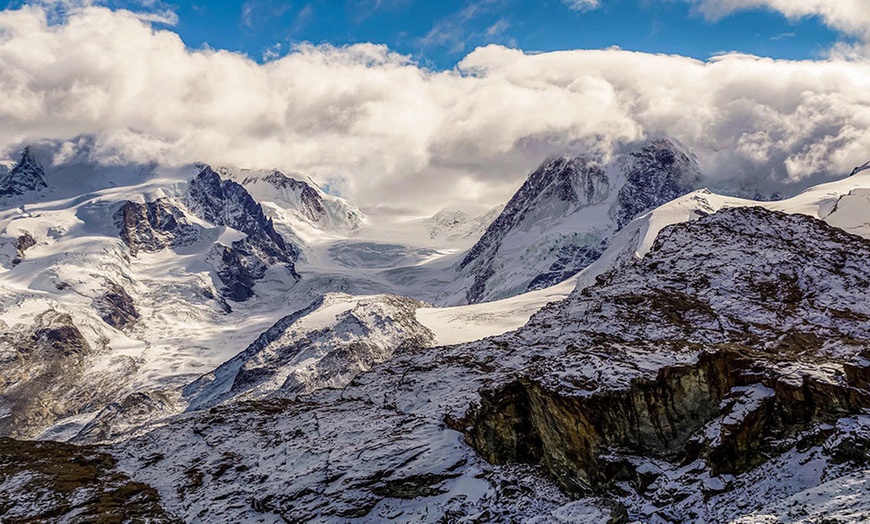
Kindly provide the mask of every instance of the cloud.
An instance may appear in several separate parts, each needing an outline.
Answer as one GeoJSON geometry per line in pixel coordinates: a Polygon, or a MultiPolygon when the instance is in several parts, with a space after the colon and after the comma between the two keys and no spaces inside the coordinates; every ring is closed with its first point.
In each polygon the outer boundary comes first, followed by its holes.
{"type": "Polygon", "coordinates": [[[600,0],[563,0],[563,3],[568,6],[569,9],[579,11],[585,11],[589,10],[596,9],[600,6],[600,0]]]}
{"type": "Polygon", "coordinates": [[[791,19],[797,19],[814,16],[819,17],[828,26],[845,34],[860,38],[866,41],[870,40],[870,7],[866,0],[685,0],[695,5],[707,17],[714,20],[742,10],[764,8],[776,11],[791,19]]]}
{"type": "Polygon", "coordinates": [[[505,201],[533,167],[549,154],[593,150],[605,156],[624,144],[658,135],[671,135],[698,152],[713,186],[734,183],[803,183],[845,173],[870,158],[870,62],[832,58],[820,61],[785,61],[735,54],[720,56],[706,62],[678,56],[646,54],[615,49],[528,54],[496,45],[475,49],[453,71],[432,72],[383,46],[368,44],[340,47],[302,45],[264,64],[227,51],[188,49],[174,32],[156,29],[130,12],[90,6],[71,13],[63,23],[49,23],[44,8],[32,6],[0,14],[0,150],[38,139],[68,140],[93,134],[93,154],[105,161],[183,163],[195,161],[306,172],[365,207],[384,206],[430,211],[464,202],[492,205],[505,201]]]}

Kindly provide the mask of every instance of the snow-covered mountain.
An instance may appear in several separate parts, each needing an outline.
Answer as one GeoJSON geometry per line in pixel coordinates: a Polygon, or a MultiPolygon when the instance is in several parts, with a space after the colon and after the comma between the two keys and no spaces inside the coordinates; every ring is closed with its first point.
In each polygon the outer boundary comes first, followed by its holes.
{"type": "Polygon", "coordinates": [[[864,497],[846,496],[837,486],[858,485],[867,468],[860,451],[870,442],[870,424],[862,411],[869,407],[870,310],[863,294],[870,281],[870,241],[805,215],[741,206],[664,228],[644,256],[539,312],[520,330],[495,338],[447,347],[409,347],[340,390],[323,390],[298,398],[235,403],[186,414],[108,449],[119,459],[119,473],[157,489],[164,509],[186,520],[201,518],[272,521],[431,522],[485,514],[488,521],[653,522],[762,522],[766,511],[797,502],[796,515],[848,517],[869,509],[864,497]]]}
{"type": "Polygon", "coordinates": [[[18,164],[40,165],[46,187],[9,195],[0,212],[0,436],[71,441],[80,446],[0,441],[0,510],[12,519],[49,518],[44,500],[53,500],[59,514],[93,515],[101,506],[81,497],[108,492],[137,515],[162,521],[438,522],[459,520],[553,522],[756,522],[786,506],[814,518],[824,511],[804,500],[824,500],[827,515],[846,520],[870,508],[865,499],[839,495],[839,486],[862,488],[866,465],[859,459],[870,438],[870,315],[865,295],[870,282],[870,169],[774,203],[750,201],[697,190],[700,175],[692,155],[671,141],[657,140],[605,165],[589,157],[555,158],[538,169],[504,209],[476,217],[455,211],[383,225],[297,175],[227,168],[94,165],[82,160],[54,165],[35,148],[18,164]],[[95,472],[73,479],[62,476],[68,462],[95,472]],[[475,304],[436,308],[419,298],[475,304]]]}
{"type": "Polygon", "coordinates": [[[608,245],[611,236],[638,215],[695,189],[702,178],[696,160],[673,141],[659,138],[607,165],[586,156],[556,158],[546,162],[533,172],[476,244],[466,254],[459,265],[461,281],[471,280],[464,297],[467,303],[477,303],[554,285],[575,274],[596,260],[608,245]]]}
{"type": "Polygon", "coordinates": [[[367,221],[365,215],[354,206],[345,200],[325,193],[313,181],[301,174],[290,176],[276,170],[253,170],[221,167],[216,170],[222,177],[239,183],[259,202],[272,205],[273,208],[281,210],[322,229],[355,230],[367,221]]]}
{"type": "Polygon", "coordinates": [[[18,196],[23,195],[29,192],[39,191],[48,187],[45,178],[45,173],[41,164],[35,157],[30,147],[25,147],[20,159],[14,167],[10,170],[0,171],[0,198],[10,196],[18,196]]]}

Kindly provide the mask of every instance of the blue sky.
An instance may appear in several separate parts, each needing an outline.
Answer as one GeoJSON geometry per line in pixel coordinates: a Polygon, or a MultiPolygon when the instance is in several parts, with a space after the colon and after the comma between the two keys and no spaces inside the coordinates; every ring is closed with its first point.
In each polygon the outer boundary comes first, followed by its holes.
{"type": "MultiPolygon", "coordinates": [[[[562,0],[200,0],[191,2],[158,2],[178,14],[178,24],[173,28],[192,49],[207,46],[241,52],[259,61],[285,53],[299,42],[341,45],[362,42],[385,44],[395,51],[412,56],[421,65],[435,69],[450,69],[466,54],[478,46],[495,43],[534,52],[570,49],[591,49],[618,46],[624,49],[684,55],[704,59],[721,52],[734,51],[786,59],[818,58],[841,37],[814,16],[792,21],[773,11],[758,9],[738,12],[717,21],[710,21],[693,11],[689,3],[678,0],[604,0],[598,9],[573,10],[562,0]]],[[[111,0],[108,5],[138,10],[145,4],[155,5],[155,0],[111,0]]],[[[9,5],[13,7],[23,2],[13,1],[9,5]]]]}
{"type": "Polygon", "coordinates": [[[195,0],[0,0],[0,35],[0,85],[7,86],[0,101],[0,150],[13,150],[28,140],[75,140],[94,135],[94,158],[175,164],[197,161],[307,173],[363,207],[384,206],[384,195],[401,195],[402,204],[435,212],[449,202],[485,208],[505,201],[540,160],[554,154],[608,154],[625,145],[657,136],[672,136],[698,154],[714,188],[721,181],[747,188],[789,187],[791,193],[817,180],[840,176],[867,161],[870,145],[870,4],[865,0],[505,0],[195,0]],[[231,50],[261,62],[284,56],[263,66],[235,54],[194,52],[204,47],[231,50]],[[410,63],[379,48],[344,46],[357,43],[375,43],[412,58],[410,63]],[[91,5],[127,8],[140,14],[99,9],[76,9],[91,5]],[[47,27],[42,9],[13,10],[25,3],[46,8],[51,25],[47,27]],[[432,70],[452,70],[461,59],[466,67],[451,74],[430,74],[432,70]],[[584,51],[616,47],[645,53],[584,51]],[[332,44],[291,52],[302,43],[332,44]],[[596,4],[596,9],[569,9],[570,4],[596,4]],[[149,21],[174,33],[163,31],[152,31],[149,21]]]}

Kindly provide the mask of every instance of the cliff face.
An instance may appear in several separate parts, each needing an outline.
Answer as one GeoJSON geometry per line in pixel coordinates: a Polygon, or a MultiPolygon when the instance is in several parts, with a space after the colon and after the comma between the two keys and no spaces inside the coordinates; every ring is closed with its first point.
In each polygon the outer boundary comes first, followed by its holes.
{"type": "Polygon", "coordinates": [[[625,482],[646,498],[663,501],[691,487],[654,481],[663,475],[638,466],[650,460],[673,464],[695,464],[711,479],[733,478],[753,470],[793,446],[795,441],[824,441],[841,418],[860,415],[870,404],[866,378],[870,370],[870,312],[862,295],[870,282],[870,242],[807,217],[747,208],[723,211],[693,223],[665,228],[645,259],[624,270],[601,277],[599,283],[538,314],[523,330],[532,345],[542,341],[527,335],[560,329],[559,339],[570,346],[565,355],[530,366],[511,379],[482,389],[479,403],[450,425],[466,434],[466,441],[492,463],[539,463],[565,491],[576,496],[609,493],[625,482]],[[645,354],[674,363],[649,365],[645,354]]]}
{"type": "MultiPolygon", "coordinates": [[[[651,457],[675,463],[703,462],[712,477],[743,474],[781,452],[784,445],[815,426],[835,424],[839,418],[858,414],[870,405],[870,394],[856,379],[832,382],[830,377],[806,375],[797,381],[763,365],[769,356],[740,348],[726,346],[703,353],[696,364],[660,368],[654,378],[633,380],[627,389],[585,396],[551,389],[527,377],[481,393],[481,403],[455,424],[457,428],[465,428],[466,440],[491,463],[505,464],[515,462],[541,464],[566,491],[578,497],[606,493],[623,480],[642,487],[643,492],[654,479],[632,464],[634,457],[651,457]]],[[[860,367],[860,374],[870,373],[870,367],[860,367]]]]}

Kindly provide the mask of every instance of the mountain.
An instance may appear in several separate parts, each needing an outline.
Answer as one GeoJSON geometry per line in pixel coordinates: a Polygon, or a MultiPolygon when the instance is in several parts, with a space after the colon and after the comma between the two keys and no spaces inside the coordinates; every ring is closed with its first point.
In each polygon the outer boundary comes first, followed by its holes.
{"type": "Polygon", "coordinates": [[[598,258],[607,246],[611,236],[638,215],[691,191],[699,183],[701,176],[696,160],[673,141],[661,139],[650,142],[638,150],[607,165],[587,157],[561,157],[546,162],[532,173],[480,239],[466,254],[459,266],[462,283],[470,281],[464,298],[467,303],[475,303],[513,295],[531,290],[544,288],[562,281],[580,271],[598,258]]]}
{"type": "Polygon", "coordinates": [[[274,217],[287,223],[292,228],[299,229],[306,226],[314,227],[323,230],[341,230],[350,231],[360,228],[366,221],[365,215],[354,206],[342,198],[326,194],[312,181],[303,175],[289,176],[277,170],[255,170],[221,167],[216,170],[223,178],[237,182],[242,186],[258,201],[274,214],[274,217]]]}
{"type": "Polygon", "coordinates": [[[42,442],[5,439],[2,447],[30,454],[31,461],[0,451],[0,511],[17,519],[88,521],[95,510],[124,506],[153,521],[304,521],[757,522],[782,512],[848,521],[870,509],[864,490],[870,429],[870,312],[862,294],[870,282],[870,170],[814,188],[786,201],[755,202],[699,190],[694,158],[671,141],[655,141],[608,164],[586,157],[552,159],[536,171],[470,250],[470,232],[487,220],[448,211],[429,219],[384,223],[377,215],[353,225],[351,206],[298,178],[198,164],[178,167],[59,164],[47,175],[52,190],[0,208],[0,435],[42,442]],[[511,298],[443,308],[418,300],[425,296],[460,297],[489,268],[481,289],[511,298]],[[595,259],[569,276],[589,245],[574,239],[577,231],[597,240],[595,259]],[[546,245],[567,245],[564,264],[546,245]],[[330,220],[330,200],[349,222],[330,220]],[[557,286],[525,292],[538,284],[568,278],[557,286]]]}
{"type": "MultiPolygon", "coordinates": [[[[274,305],[294,303],[288,292],[300,279],[294,268],[299,248],[284,240],[260,206],[241,185],[220,179],[210,167],[202,165],[179,168],[129,167],[130,186],[111,186],[86,192],[68,200],[66,192],[75,188],[62,186],[58,201],[43,197],[26,205],[26,212],[16,205],[0,210],[0,314],[5,332],[0,349],[3,383],[0,387],[1,434],[32,438],[49,428],[80,427],[103,408],[133,392],[183,384],[223,363],[283,315],[274,305]]],[[[59,171],[76,178],[85,188],[103,184],[89,176],[93,167],[58,166],[59,171]]],[[[297,298],[301,307],[312,299],[306,296],[297,298]]]]}
{"type": "Polygon", "coordinates": [[[21,157],[17,164],[8,172],[4,174],[0,174],[0,197],[19,196],[29,192],[33,192],[48,188],[45,172],[41,164],[36,158],[31,147],[25,147],[21,157]]]}
{"type": "Polygon", "coordinates": [[[862,410],[870,407],[870,310],[862,294],[870,282],[870,241],[801,214],[786,214],[757,207],[737,207],[664,228],[643,258],[604,275],[597,282],[542,310],[518,331],[490,339],[447,347],[408,347],[339,390],[322,390],[293,399],[279,398],[233,403],[186,414],[109,448],[124,472],[160,493],[163,509],[183,519],[276,520],[431,522],[483,515],[488,522],[548,518],[580,522],[732,522],[757,520],[768,508],[800,501],[796,510],[808,515],[846,516],[867,507],[866,497],[838,496],[838,485],[860,485],[867,468],[860,452],[870,441],[870,424],[862,410]],[[813,504],[812,492],[826,498],[825,507],[813,504]]]}
{"type": "Polygon", "coordinates": [[[185,387],[184,396],[190,401],[189,409],[202,409],[233,398],[251,399],[294,396],[326,387],[342,388],[361,372],[368,371],[373,365],[387,360],[400,349],[432,345],[433,334],[415,318],[415,312],[424,304],[402,297],[383,295],[357,297],[328,293],[306,308],[282,319],[258,338],[251,346],[210,374],[185,387]]]}

